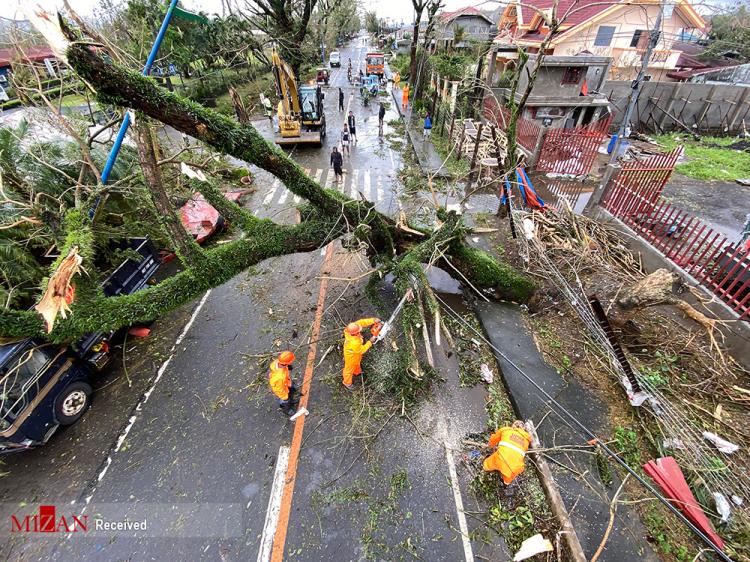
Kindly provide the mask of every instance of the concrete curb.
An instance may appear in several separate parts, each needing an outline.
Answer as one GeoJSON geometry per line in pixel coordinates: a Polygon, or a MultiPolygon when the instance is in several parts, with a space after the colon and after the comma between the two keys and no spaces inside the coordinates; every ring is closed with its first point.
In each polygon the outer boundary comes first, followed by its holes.
{"type": "Polygon", "coordinates": [[[560,523],[561,527],[560,534],[564,535],[564,539],[573,562],[588,562],[575,529],[572,523],[552,473],[543,455],[536,450],[542,447],[532,421],[527,419],[527,427],[532,437],[532,447],[528,452],[533,456],[535,465],[553,513],[560,523]]]}

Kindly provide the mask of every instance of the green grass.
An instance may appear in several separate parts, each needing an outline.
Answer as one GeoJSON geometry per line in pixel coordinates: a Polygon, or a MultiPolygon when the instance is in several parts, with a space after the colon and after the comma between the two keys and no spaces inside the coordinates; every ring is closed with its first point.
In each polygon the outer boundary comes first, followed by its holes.
{"type": "Polygon", "coordinates": [[[697,142],[685,135],[675,134],[666,135],[656,136],[655,140],[666,149],[671,150],[679,145],[683,145],[687,162],[676,165],[676,171],[688,177],[703,180],[713,180],[732,181],[742,178],[750,178],[750,153],[725,147],[739,141],[732,137],[703,137],[697,142]]]}

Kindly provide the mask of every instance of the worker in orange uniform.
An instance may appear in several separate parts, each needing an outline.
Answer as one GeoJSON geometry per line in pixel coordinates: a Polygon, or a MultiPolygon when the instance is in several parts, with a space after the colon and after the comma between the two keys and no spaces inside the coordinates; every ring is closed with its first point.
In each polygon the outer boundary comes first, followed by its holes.
{"type": "Polygon", "coordinates": [[[343,384],[348,390],[352,390],[353,386],[353,376],[361,374],[361,361],[363,354],[369,350],[376,338],[382,324],[378,318],[365,318],[348,324],[344,331],[344,347],[343,354],[344,358],[343,379],[343,384]],[[362,328],[373,327],[371,331],[372,334],[369,341],[365,343],[362,334],[362,328]]]}
{"type": "Polygon", "coordinates": [[[283,351],[276,360],[271,363],[269,371],[269,384],[272,391],[277,398],[279,406],[286,415],[293,414],[297,403],[294,399],[294,393],[296,388],[290,374],[290,370],[295,359],[294,353],[290,351],[283,351]]]}
{"type": "Polygon", "coordinates": [[[504,427],[497,430],[490,438],[488,447],[497,447],[495,452],[484,460],[483,466],[485,471],[497,471],[501,472],[504,483],[508,485],[525,470],[524,458],[531,442],[531,435],[525,431],[523,421],[515,421],[511,427],[504,427]]]}
{"type": "Polygon", "coordinates": [[[405,84],[403,89],[402,92],[402,109],[405,110],[407,109],[409,101],[409,85],[405,84]]]}

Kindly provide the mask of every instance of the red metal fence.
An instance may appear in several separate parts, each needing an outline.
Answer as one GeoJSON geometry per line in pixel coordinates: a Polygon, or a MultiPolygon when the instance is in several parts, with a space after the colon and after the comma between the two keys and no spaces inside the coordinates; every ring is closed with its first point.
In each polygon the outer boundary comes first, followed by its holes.
{"type": "MultiPolygon", "coordinates": [[[[539,135],[540,127],[532,121],[521,117],[519,117],[516,124],[517,136],[517,143],[529,152],[533,152],[539,135]]],[[[499,105],[496,99],[490,96],[486,96],[483,103],[483,113],[485,117],[490,123],[495,124],[501,129],[505,131],[510,118],[510,110],[506,107],[499,105]]]]}
{"type": "Polygon", "coordinates": [[[568,129],[550,129],[546,131],[540,154],[535,167],[537,171],[585,176],[591,171],[597,156],[599,148],[607,137],[611,121],[611,116],[607,118],[585,126],[568,129]]]}
{"type": "Polygon", "coordinates": [[[625,223],[677,265],[685,270],[732,308],[744,320],[750,320],[750,253],[742,244],[730,242],[726,237],[687,212],[676,208],[658,197],[670,175],[681,148],[670,153],[652,157],[645,162],[633,162],[623,165],[623,170],[613,181],[601,203],[606,209],[625,223]]]}

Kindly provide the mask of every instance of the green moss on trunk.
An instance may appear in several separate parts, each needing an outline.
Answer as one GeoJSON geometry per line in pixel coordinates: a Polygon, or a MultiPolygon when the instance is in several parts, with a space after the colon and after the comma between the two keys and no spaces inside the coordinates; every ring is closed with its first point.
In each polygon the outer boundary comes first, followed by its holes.
{"type": "MultiPolygon", "coordinates": [[[[205,252],[205,259],[200,265],[186,270],[156,285],[133,294],[106,298],[101,291],[78,297],[71,307],[73,313],[66,319],[59,319],[49,338],[56,342],[67,342],[91,332],[113,330],[136,323],[150,321],[194,299],[210,288],[220,285],[249,267],[268,258],[298,252],[311,251],[325,243],[331,231],[332,224],[324,221],[308,221],[302,224],[289,227],[277,225],[267,220],[258,220],[251,236],[226,244],[205,252]]],[[[45,336],[42,318],[33,311],[4,310],[0,310],[0,334],[7,337],[45,336]]]]}

